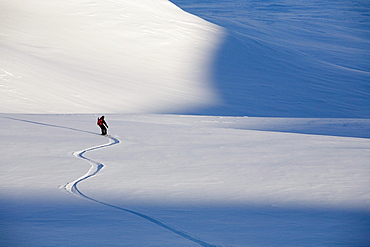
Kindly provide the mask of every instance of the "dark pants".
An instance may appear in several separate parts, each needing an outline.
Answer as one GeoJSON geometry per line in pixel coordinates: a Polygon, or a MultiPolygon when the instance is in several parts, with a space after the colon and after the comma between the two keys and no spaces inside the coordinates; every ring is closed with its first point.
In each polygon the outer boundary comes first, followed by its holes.
{"type": "Polygon", "coordinates": [[[102,135],[106,135],[107,133],[107,128],[103,125],[99,125],[99,126],[101,129],[102,135]]]}

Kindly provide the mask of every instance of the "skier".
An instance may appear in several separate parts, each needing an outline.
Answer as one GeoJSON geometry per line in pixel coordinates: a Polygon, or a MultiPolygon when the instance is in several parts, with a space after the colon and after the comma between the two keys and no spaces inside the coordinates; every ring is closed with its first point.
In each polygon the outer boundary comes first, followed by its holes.
{"type": "Polygon", "coordinates": [[[106,117],[102,116],[99,118],[98,119],[97,123],[98,125],[101,129],[102,134],[100,135],[107,135],[107,130],[108,126],[104,119],[106,117]]]}

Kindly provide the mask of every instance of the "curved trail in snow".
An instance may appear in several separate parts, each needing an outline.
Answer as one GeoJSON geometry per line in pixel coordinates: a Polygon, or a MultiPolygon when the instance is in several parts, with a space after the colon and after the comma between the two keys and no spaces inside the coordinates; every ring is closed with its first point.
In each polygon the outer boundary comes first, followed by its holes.
{"type": "Polygon", "coordinates": [[[83,155],[87,152],[92,151],[114,145],[120,143],[120,140],[116,138],[111,136],[107,136],[109,139],[109,143],[89,148],[79,151],[74,152],[73,155],[78,158],[88,161],[91,165],[91,167],[87,173],[79,178],[65,185],[64,188],[69,192],[73,194],[88,200],[113,208],[133,214],[151,222],[155,224],[180,236],[200,245],[204,247],[215,247],[215,246],[202,241],[180,230],[174,228],[162,222],[144,214],[135,211],[120,207],[100,201],[86,195],[79,190],[77,185],[81,182],[94,176],[98,174],[104,167],[102,163],[95,161],[83,155]]]}
{"type": "Polygon", "coordinates": [[[120,142],[117,138],[109,136],[108,135],[109,141],[109,143],[89,148],[79,151],[74,152],[72,156],[83,159],[87,161],[91,164],[91,167],[87,173],[81,177],[65,185],[64,188],[71,193],[91,200],[92,198],[88,197],[81,192],[77,187],[77,184],[99,173],[101,169],[103,169],[104,165],[103,164],[88,158],[84,156],[84,153],[98,149],[103,148],[117,144],[121,143],[120,142]]]}

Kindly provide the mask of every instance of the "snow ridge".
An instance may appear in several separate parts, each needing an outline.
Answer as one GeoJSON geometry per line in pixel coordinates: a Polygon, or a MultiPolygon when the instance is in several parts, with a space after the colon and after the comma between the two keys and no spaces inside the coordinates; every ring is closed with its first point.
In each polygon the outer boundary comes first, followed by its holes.
{"type": "Polygon", "coordinates": [[[96,203],[97,203],[113,208],[133,214],[151,222],[184,238],[185,238],[204,247],[213,247],[214,245],[209,244],[196,238],[191,236],[183,231],[174,228],[166,224],[147,215],[131,210],[103,202],[88,196],[83,193],[78,189],[77,184],[96,175],[104,168],[103,164],[97,161],[95,161],[83,155],[87,152],[115,145],[120,143],[120,140],[116,138],[111,136],[107,136],[109,139],[109,143],[93,147],[88,148],[83,150],[74,152],[72,156],[83,159],[87,161],[91,164],[91,167],[87,173],[79,178],[65,185],[64,189],[73,194],[96,203]]]}

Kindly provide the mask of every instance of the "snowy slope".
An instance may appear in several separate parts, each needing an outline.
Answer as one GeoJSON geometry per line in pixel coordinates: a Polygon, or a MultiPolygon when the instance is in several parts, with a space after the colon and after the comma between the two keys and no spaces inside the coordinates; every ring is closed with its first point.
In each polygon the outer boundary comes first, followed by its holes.
{"type": "Polygon", "coordinates": [[[174,0],[173,2],[190,12],[225,28],[227,33],[213,63],[213,82],[222,100],[222,104],[198,112],[204,114],[274,117],[297,117],[370,118],[370,15],[370,2],[361,0],[352,1],[340,0],[317,1],[313,0],[280,0],[264,1],[222,0],[218,1],[200,0],[174,0]]]}
{"type": "Polygon", "coordinates": [[[332,0],[321,3],[314,1],[238,1],[174,0],[176,4],[218,25],[212,24],[185,12],[167,0],[113,1],[79,0],[68,3],[59,0],[47,1],[38,0],[24,1],[1,0],[0,49],[0,86],[1,112],[66,113],[88,113],[101,112],[124,113],[130,112],[163,113],[184,113],[208,115],[226,115],[276,117],[297,117],[370,118],[370,74],[369,3],[365,1],[332,0]]]}
{"type": "Polygon", "coordinates": [[[0,180],[1,194],[0,229],[2,234],[0,246],[245,246],[365,246],[369,244],[370,173],[368,164],[370,143],[368,138],[349,137],[348,133],[365,136],[369,133],[370,120],[359,120],[283,119],[154,115],[107,115],[110,133],[120,142],[113,145],[88,151],[90,148],[109,143],[108,138],[99,136],[99,128],[94,125],[96,115],[27,115],[1,114],[1,120],[7,131],[1,133],[1,151],[2,155],[0,180]],[[104,166],[97,174],[78,183],[76,196],[67,192],[75,182],[94,172],[97,166],[71,154],[86,150],[83,156],[104,166]],[[320,130],[322,135],[302,134],[320,130]],[[334,129],[336,133],[348,137],[334,136],[329,133],[334,129]],[[295,133],[286,133],[288,127],[295,133]]]}
{"type": "Polygon", "coordinates": [[[0,83],[1,112],[59,113],[126,112],[158,112],[171,111],[212,104],[218,100],[209,83],[209,65],[214,49],[218,44],[222,32],[220,28],[185,12],[166,0],[127,0],[123,1],[79,0],[67,3],[60,0],[47,1],[37,0],[25,1],[1,0],[0,49],[0,83]]]}

